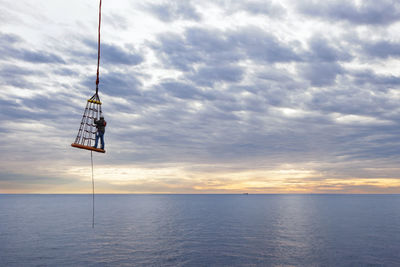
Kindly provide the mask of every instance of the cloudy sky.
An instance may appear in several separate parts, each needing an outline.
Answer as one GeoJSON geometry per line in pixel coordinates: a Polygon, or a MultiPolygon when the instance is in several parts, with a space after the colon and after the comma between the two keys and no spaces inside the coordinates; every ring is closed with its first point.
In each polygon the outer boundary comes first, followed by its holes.
{"type": "MultiPolygon", "coordinates": [[[[310,0],[252,1],[207,0],[201,1],[155,1],[103,0],[100,96],[106,121],[106,154],[94,154],[94,173],[97,193],[400,193],[400,3],[396,0],[353,0],[317,1],[310,0]]],[[[0,193],[91,193],[90,152],[70,147],[76,136],[87,99],[94,93],[97,56],[98,0],[0,0],[0,193]]]]}

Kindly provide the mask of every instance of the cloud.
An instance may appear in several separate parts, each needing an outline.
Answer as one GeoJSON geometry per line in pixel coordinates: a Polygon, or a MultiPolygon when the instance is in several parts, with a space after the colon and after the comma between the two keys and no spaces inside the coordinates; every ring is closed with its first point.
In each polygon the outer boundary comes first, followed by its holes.
{"type": "Polygon", "coordinates": [[[29,44],[20,37],[16,35],[12,34],[8,34],[0,33],[0,39],[3,39],[0,43],[0,59],[9,59],[7,58],[15,59],[26,62],[35,63],[43,63],[65,64],[64,59],[60,56],[53,53],[42,50],[35,50],[28,48],[23,48],[18,46],[27,45],[29,44]]]}
{"type": "Polygon", "coordinates": [[[118,64],[133,65],[137,65],[143,62],[143,57],[136,52],[134,51],[130,51],[128,52],[117,46],[104,43],[101,47],[101,54],[105,64],[109,63],[110,64],[118,64]]]}
{"type": "MultiPolygon", "coordinates": [[[[101,44],[101,62],[107,65],[115,65],[113,64],[122,65],[137,65],[143,62],[144,60],[143,56],[133,49],[129,49],[123,48],[117,45],[103,42],[101,44]]],[[[94,51],[83,55],[87,58],[93,59],[97,58],[97,42],[90,40],[86,39],[82,42],[94,51]],[[93,52],[96,51],[96,54],[93,52]]]]}
{"type": "Polygon", "coordinates": [[[276,36],[257,27],[245,27],[229,33],[229,41],[234,47],[238,47],[246,56],[254,60],[267,62],[271,63],[284,62],[301,61],[301,57],[296,52],[297,48],[297,43],[289,45],[279,40],[276,36]]]}
{"type": "Polygon", "coordinates": [[[121,30],[121,29],[125,30],[128,29],[129,26],[127,18],[121,15],[122,14],[112,13],[107,13],[109,12],[102,14],[102,23],[103,25],[107,25],[112,27],[116,30],[121,30]]]}
{"type": "Polygon", "coordinates": [[[362,86],[364,86],[368,84],[372,86],[377,90],[382,90],[386,91],[392,87],[396,87],[400,85],[400,78],[399,76],[391,75],[380,75],[376,74],[373,70],[369,69],[365,69],[367,70],[359,70],[350,72],[351,75],[354,80],[355,84],[362,86]]]}
{"type": "Polygon", "coordinates": [[[67,183],[71,181],[69,179],[61,178],[56,179],[53,177],[39,176],[35,176],[23,174],[15,173],[6,173],[2,172],[1,174],[0,172],[0,183],[11,182],[15,184],[24,184],[28,187],[34,184],[43,184],[41,183],[52,184],[67,183]]]}
{"type": "Polygon", "coordinates": [[[215,83],[220,82],[231,82],[236,83],[241,81],[243,77],[244,72],[241,67],[226,65],[228,66],[222,66],[202,67],[192,75],[188,76],[192,81],[201,86],[208,86],[212,87],[215,83]]]}
{"type": "Polygon", "coordinates": [[[7,45],[13,45],[19,43],[23,41],[23,39],[17,35],[13,34],[5,33],[0,32],[0,43],[1,47],[5,47],[7,45]]]}
{"type": "MultiPolygon", "coordinates": [[[[207,56],[203,54],[201,44],[197,43],[193,43],[180,36],[177,34],[162,34],[155,43],[151,44],[156,53],[160,56],[166,68],[177,68],[184,71],[188,71],[192,69],[194,64],[207,60],[207,56]]],[[[211,46],[212,44],[203,39],[204,43],[211,46]]],[[[211,38],[214,38],[212,36],[208,36],[211,38]]],[[[211,42],[216,40],[210,40],[211,42]]],[[[210,50],[210,55],[212,52],[210,50]]]]}
{"type": "Polygon", "coordinates": [[[378,41],[372,42],[365,42],[362,44],[362,48],[367,55],[368,56],[385,59],[392,57],[397,59],[400,55],[400,43],[396,42],[393,42],[382,40],[378,41]]]}
{"type": "Polygon", "coordinates": [[[241,2],[243,8],[248,12],[252,14],[264,14],[273,17],[277,16],[281,16],[285,14],[285,10],[281,5],[274,3],[270,2],[256,1],[251,1],[243,2],[239,1],[237,2],[241,2]]]}
{"type": "MultiPolygon", "coordinates": [[[[36,121],[53,120],[59,118],[67,118],[71,116],[70,109],[71,105],[75,108],[78,107],[68,103],[61,108],[60,107],[59,103],[65,102],[65,99],[71,99],[72,97],[68,95],[64,94],[55,94],[50,96],[44,95],[37,95],[30,98],[23,98],[21,97],[13,99],[7,100],[1,100],[2,103],[0,119],[4,121],[12,120],[16,122],[20,120],[31,120],[36,121]]],[[[34,88],[37,90],[39,88],[34,88]]]]}
{"type": "Polygon", "coordinates": [[[297,7],[300,12],[307,15],[329,20],[334,21],[346,21],[354,24],[365,25],[388,25],[394,23],[400,19],[400,6],[396,0],[384,0],[379,2],[372,0],[365,0],[360,2],[340,0],[322,2],[313,0],[304,0],[297,3],[297,7]]]}
{"type": "MultiPolygon", "coordinates": [[[[11,118],[11,116],[14,117],[16,116],[16,111],[18,111],[18,106],[19,106],[16,101],[4,100],[0,98],[0,121],[4,121],[11,118]]],[[[0,127],[0,131],[3,132],[11,132],[11,129],[8,129],[5,125],[1,125],[0,127]]],[[[22,115],[21,113],[20,116],[22,115]]]]}
{"type": "Polygon", "coordinates": [[[20,50],[19,52],[15,51],[15,56],[20,59],[24,61],[26,61],[34,63],[60,63],[65,64],[65,62],[60,56],[50,53],[42,51],[38,51],[20,50]]]}
{"type": "MultiPolygon", "coordinates": [[[[130,73],[120,72],[114,71],[116,72],[101,73],[100,78],[99,89],[101,93],[104,93],[109,95],[122,97],[127,98],[133,96],[137,96],[141,95],[139,88],[142,85],[139,79],[135,77],[135,73],[130,73]]],[[[96,78],[95,76],[87,76],[82,82],[82,87],[87,88],[95,88],[95,84],[96,78]]]]}
{"type": "Polygon", "coordinates": [[[203,99],[207,99],[211,100],[215,98],[211,93],[203,92],[194,86],[188,83],[173,81],[167,81],[162,83],[161,82],[161,87],[163,87],[167,92],[171,94],[175,97],[182,99],[197,99],[201,100],[203,99]]]}
{"type": "Polygon", "coordinates": [[[166,67],[174,67],[184,71],[190,71],[195,64],[215,65],[218,64],[232,64],[242,60],[250,59],[255,61],[271,63],[301,61],[301,56],[296,53],[294,48],[280,41],[273,35],[257,27],[250,27],[240,28],[236,30],[223,31],[215,29],[208,29],[193,27],[187,29],[182,36],[175,34],[164,34],[160,35],[157,42],[151,44],[156,53],[160,55],[163,60],[166,67]]]}
{"type": "Polygon", "coordinates": [[[266,15],[272,17],[277,17],[285,15],[286,11],[284,7],[279,4],[271,2],[259,1],[255,0],[247,1],[242,1],[232,0],[226,1],[216,0],[215,3],[229,14],[233,14],[235,13],[244,11],[252,15],[266,15]]]}
{"type": "Polygon", "coordinates": [[[346,70],[342,67],[341,62],[351,62],[355,57],[348,52],[348,47],[343,47],[340,42],[318,35],[313,35],[308,42],[309,49],[302,54],[304,63],[302,62],[297,65],[298,73],[305,79],[309,81],[312,86],[322,87],[325,86],[331,86],[335,84],[337,75],[346,74],[346,70]]]}
{"type": "Polygon", "coordinates": [[[189,1],[178,1],[176,2],[172,1],[158,4],[148,4],[145,8],[147,11],[155,15],[159,19],[164,22],[172,22],[176,20],[186,20],[201,21],[201,15],[197,11],[195,6],[189,1]]]}
{"type": "Polygon", "coordinates": [[[70,68],[64,67],[60,67],[62,68],[55,68],[53,72],[58,75],[65,76],[70,76],[68,77],[75,76],[75,77],[79,76],[79,72],[70,68]]]}
{"type": "Polygon", "coordinates": [[[299,73],[301,73],[304,78],[310,81],[311,86],[327,86],[334,85],[336,80],[337,76],[338,75],[343,73],[343,68],[337,63],[315,62],[317,63],[302,64],[298,66],[299,73]]]}
{"type": "Polygon", "coordinates": [[[328,62],[347,61],[351,61],[354,57],[347,51],[348,47],[344,48],[340,46],[340,42],[320,36],[321,35],[314,35],[309,41],[309,47],[310,53],[309,57],[307,61],[328,62]]]}
{"type": "MultiPolygon", "coordinates": [[[[398,107],[400,78],[393,61],[400,55],[394,27],[376,28],[393,24],[397,20],[398,5],[392,1],[382,1],[384,10],[371,1],[338,1],[267,2],[263,1],[147,2],[133,5],[127,1],[123,5],[110,4],[110,13],[105,12],[103,34],[99,90],[108,124],[106,132],[107,154],[96,157],[96,164],[102,168],[104,192],[108,186],[120,192],[128,187],[130,193],[138,185],[142,191],[205,192],[236,192],[244,188],[260,192],[273,192],[290,184],[293,192],[312,190],[323,192],[357,190],[344,182],[357,178],[397,178],[394,166],[398,166],[398,107]],[[156,172],[165,166],[171,167],[170,173],[156,172]],[[274,185],[273,179],[279,176],[282,186],[274,185]],[[291,175],[290,169],[296,169],[300,179],[291,175]],[[119,173],[123,165],[131,176],[119,173]],[[149,18],[149,12],[160,19],[149,18]],[[121,185],[113,183],[121,177],[121,185]]],[[[46,25],[36,19],[34,27],[13,22],[3,25],[0,41],[0,135],[6,142],[1,146],[0,161],[6,175],[21,167],[29,166],[33,173],[66,172],[61,177],[83,177],[86,172],[87,154],[70,150],[69,145],[74,138],[88,97],[94,93],[97,40],[87,38],[87,29],[98,22],[79,15],[69,21],[43,10],[38,4],[37,17],[47,16],[46,25]],[[26,40],[26,36],[34,37],[34,46],[26,40]],[[33,31],[49,25],[56,25],[39,32],[33,31]]],[[[16,177],[15,188],[22,187],[24,179],[16,177]]],[[[11,11],[22,18],[21,9],[11,11]]],[[[360,185],[360,190],[374,190],[360,185]]],[[[4,179],[3,183],[12,184],[12,174],[11,181],[4,179]]],[[[46,184],[46,180],[39,180],[38,184],[46,184]]],[[[73,188],[62,182],[63,187],[73,188]]]]}
{"type": "Polygon", "coordinates": [[[28,77],[36,76],[37,75],[42,75],[44,78],[47,74],[42,71],[38,70],[33,70],[29,68],[19,66],[15,65],[5,64],[4,65],[0,67],[0,76],[1,78],[0,85],[7,85],[16,87],[21,88],[28,88],[33,85],[28,81],[28,77]]]}

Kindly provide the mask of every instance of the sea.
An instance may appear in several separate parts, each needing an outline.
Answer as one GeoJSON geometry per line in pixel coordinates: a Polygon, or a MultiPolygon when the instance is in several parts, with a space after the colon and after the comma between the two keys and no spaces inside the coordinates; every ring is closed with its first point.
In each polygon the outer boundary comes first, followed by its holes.
{"type": "Polygon", "coordinates": [[[400,195],[244,195],[94,195],[94,226],[92,208],[92,195],[13,195],[1,194],[0,199],[0,266],[400,266],[400,195]]]}

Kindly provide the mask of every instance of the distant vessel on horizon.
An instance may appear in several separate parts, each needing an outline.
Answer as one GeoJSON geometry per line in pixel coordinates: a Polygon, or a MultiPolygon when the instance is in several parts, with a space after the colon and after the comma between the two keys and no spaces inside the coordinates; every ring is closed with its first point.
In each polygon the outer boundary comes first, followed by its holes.
{"type": "Polygon", "coordinates": [[[243,195],[249,195],[249,193],[243,193],[243,195]]]}

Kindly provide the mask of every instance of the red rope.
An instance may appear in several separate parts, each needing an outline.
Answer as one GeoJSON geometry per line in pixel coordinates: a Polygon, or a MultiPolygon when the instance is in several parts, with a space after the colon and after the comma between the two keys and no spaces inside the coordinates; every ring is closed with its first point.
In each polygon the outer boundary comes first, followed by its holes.
{"type": "Polygon", "coordinates": [[[101,10],[102,0],[100,0],[99,9],[99,16],[98,33],[98,54],[97,71],[96,88],[96,95],[98,92],[99,77],[99,73],[100,55],[100,36],[101,18],[101,10]]]}

